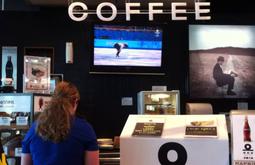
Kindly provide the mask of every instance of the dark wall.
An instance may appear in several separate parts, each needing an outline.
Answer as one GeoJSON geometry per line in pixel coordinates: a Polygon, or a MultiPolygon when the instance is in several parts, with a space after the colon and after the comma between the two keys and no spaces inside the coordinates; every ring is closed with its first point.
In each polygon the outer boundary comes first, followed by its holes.
{"type": "MultiPolygon", "coordinates": [[[[216,99],[190,100],[187,94],[188,58],[188,23],[195,23],[224,24],[251,24],[255,14],[243,14],[239,13],[231,14],[212,14],[212,21],[194,21],[193,19],[183,22],[167,20],[163,20],[165,29],[164,34],[164,55],[166,58],[166,76],[118,75],[93,75],[89,74],[89,63],[91,55],[91,41],[93,18],[86,22],[77,23],[70,20],[66,10],[40,10],[42,11],[24,12],[10,12],[8,11],[0,12],[0,46],[18,46],[18,92],[22,92],[23,57],[24,47],[39,46],[49,46],[55,48],[54,65],[54,73],[64,73],[64,79],[73,83],[78,86],[81,94],[81,101],[79,107],[79,114],[86,117],[96,130],[98,137],[112,137],[115,135],[120,135],[122,129],[129,114],[136,114],[137,110],[137,92],[144,90],[151,90],[151,85],[167,85],[168,90],[176,89],[181,91],[181,113],[185,112],[185,102],[212,102],[215,113],[232,109],[236,109],[236,105],[239,100],[216,99]],[[65,64],[65,42],[72,41],[74,45],[74,64],[65,64]],[[121,97],[133,97],[134,106],[125,107],[121,106],[121,97]]],[[[254,100],[240,100],[249,102],[250,108],[255,108],[254,100]]],[[[142,21],[140,18],[136,20],[142,21]]]]}

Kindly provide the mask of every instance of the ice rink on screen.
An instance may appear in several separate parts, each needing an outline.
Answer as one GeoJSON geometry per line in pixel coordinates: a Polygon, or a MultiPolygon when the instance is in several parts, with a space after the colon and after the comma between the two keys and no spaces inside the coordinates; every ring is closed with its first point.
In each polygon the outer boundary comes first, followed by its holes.
{"type": "Polygon", "coordinates": [[[113,66],[145,66],[160,67],[161,65],[161,59],[162,55],[161,54],[161,50],[157,50],[137,49],[124,49],[120,52],[119,57],[116,57],[117,50],[114,48],[95,48],[94,51],[94,65],[113,66]]]}

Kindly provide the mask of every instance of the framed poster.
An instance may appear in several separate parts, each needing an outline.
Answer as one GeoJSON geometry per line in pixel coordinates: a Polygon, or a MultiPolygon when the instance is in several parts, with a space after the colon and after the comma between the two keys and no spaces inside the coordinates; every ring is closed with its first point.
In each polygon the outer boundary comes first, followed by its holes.
{"type": "Polygon", "coordinates": [[[16,88],[17,90],[17,47],[11,46],[6,46],[2,47],[2,85],[5,86],[13,86],[15,90],[16,88]]]}
{"type": "Polygon", "coordinates": [[[51,60],[50,64],[51,68],[51,73],[54,73],[54,47],[25,47],[24,50],[24,56],[30,56],[45,57],[49,57],[51,60]]]}
{"type": "Polygon", "coordinates": [[[245,25],[189,25],[189,92],[190,98],[201,99],[220,99],[224,98],[231,99],[250,99],[255,98],[255,43],[254,45],[255,26],[245,25]]]}
{"type": "Polygon", "coordinates": [[[27,56],[26,56],[24,56],[24,75],[23,92],[42,93],[50,94],[50,70],[51,66],[50,61],[52,60],[48,57],[27,56]]]}

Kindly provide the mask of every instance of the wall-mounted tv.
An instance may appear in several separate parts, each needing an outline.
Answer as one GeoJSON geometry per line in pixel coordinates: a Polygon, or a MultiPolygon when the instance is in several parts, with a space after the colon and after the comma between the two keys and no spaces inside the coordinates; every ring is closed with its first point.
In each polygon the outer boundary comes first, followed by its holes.
{"type": "Polygon", "coordinates": [[[27,126],[27,127],[31,124],[33,116],[32,113],[33,100],[33,96],[32,94],[24,93],[0,93],[0,127],[6,126],[16,128],[20,126],[27,126]]]}
{"type": "Polygon", "coordinates": [[[241,25],[189,25],[189,94],[191,98],[253,98],[255,94],[255,26],[241,25]]]}
{"type": "Polygon", "coordinates": [[[118,25],[96,24],[93,28],[94,35],[93,36],[93,58],[91,58],[91,62],[90,73],[129,74],[163,74],[163,57],[162,48],[163,32],[162,27],[158,26],[145,26],[123,25],[118,25]]]}

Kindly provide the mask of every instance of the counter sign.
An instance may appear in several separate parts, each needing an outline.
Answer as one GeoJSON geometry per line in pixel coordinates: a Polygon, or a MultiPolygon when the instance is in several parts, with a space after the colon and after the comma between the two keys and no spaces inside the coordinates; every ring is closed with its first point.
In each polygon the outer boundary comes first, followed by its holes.
{"type": "Polygon", "coordinates": [[[161,136],[164,124],[165,123],[157,123],[149,122],[147,123],[136,123],[136,125],[132,135],[135,136],[161,136]]]}
{"type": "Polygon", "coordinates": [[[255,115],[245,114],[242,115],[232,115],[231,117],[232,129],[233,133],[232,131],[233,156],[233,165],[255,165],[255,154],[254,150],[255,146],[255,138],[254,134],[255,128],[252,123],[254,123],[255,121],[255,115]]]}

